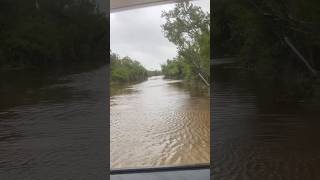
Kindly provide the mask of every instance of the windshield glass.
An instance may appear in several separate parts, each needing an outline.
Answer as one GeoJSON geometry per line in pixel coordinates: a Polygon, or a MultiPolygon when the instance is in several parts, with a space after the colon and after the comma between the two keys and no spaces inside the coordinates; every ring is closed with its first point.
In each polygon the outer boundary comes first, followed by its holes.
{"type": "Polygon", "coordinates": [[[110,120],[110,163],[111,169],[133,168],[209,164],[210,160],[210,102],[209,98],[210,66],[210,9],[209,0],[201,0],[201,1],[166,4],[114,12],[110,16],[110,43],[111,71],[110,120]]]}

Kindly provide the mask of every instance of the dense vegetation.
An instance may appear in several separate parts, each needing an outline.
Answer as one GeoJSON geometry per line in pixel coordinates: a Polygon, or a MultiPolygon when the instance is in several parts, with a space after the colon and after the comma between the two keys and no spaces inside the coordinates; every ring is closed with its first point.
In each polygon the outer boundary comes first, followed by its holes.
{"type": "Polygon", "coordinates": [[[178,50],[178,56],[171,60],[167,60],[167,63],[162,65],[162,71],[166,78],[184,79],[191,81],[199,80],[198,83],[202,80],[200,76],[208,82],[210,81],[210,17],[209,13],[205,13],[201,8],[187,1],[183,1],[176,4],[175,8],[167,12],[163,12],[162,17],[166,18],[166,23],[162,25],[162,28],[166,38],[177,46],[178,50]]]}
{"type": "Polygon", "coordinates": [[[82,62],[106,62],[106,53],[105,49],[107,44],[107,22],[105,14],[100,14],[95,4],[88,0],[36,0],[32,1],[18,0],[0,0],[0,68],[49,66],[56,65],[62,65],[73,62],[77,63],[82,62]]]}
{"type": "Polygon", "coordinates": [[[255,72],[265,78],[281,84],[286,84],[290,86],[289,91],[293,89],[300,91],[308,90],[315,81],[315,76],[319,76],[316,70],[320,70],[320,13],[319,9],[320,5],[320,1],[316,0],[218,0],[213,1],[214,10],[213,27],[213,40],[214,46],[213,57],[237,56],[241,67],[255,72]]]}
{"type": "Polygon", "coordinates": [[[184,60],[178,59],[175,59],[171,60],[167,60],[166,64],[161,65],[161,67],[162,71],[166,78],[177,79],[183,79],[184,77],[188,77],[186,78],[187,80],[190,75],[190,73],[188,64],[183,61],[184,60]]]}
{"type": "Polygon", "coordinates": [[[133,60],[129,57],[125,57],[121,58],[120,56],[116,54],[111,52],[110,56],[111,64],[111,83],[117,83],[117,84],[133,82],[137,82],[145,80],[148,78],[148,71],[137,61],[133,60]]]}

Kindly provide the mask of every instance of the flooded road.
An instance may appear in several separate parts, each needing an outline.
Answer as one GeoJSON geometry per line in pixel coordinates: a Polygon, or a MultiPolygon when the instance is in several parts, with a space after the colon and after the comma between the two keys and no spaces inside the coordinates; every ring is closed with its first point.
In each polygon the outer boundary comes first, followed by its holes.
{"type": "Polygon", "coordinates": [[[163,76],[154,76],[141,83],[129,86],[112,96],[110,100],[110,146],[111,168],[154,167],[166,165],[181,165],[205,163],[209,163],[210,157],[210,101],[207,93],[202,93],[185,87],[181,81],[163,79],[163,76]]]}
{"type": "Polygon", "coordinates": [[[278,94],[285,93],[278,85],[259,80],[255,74],[244,72],[234,69],[226,69],[220,66],[218,66],[213,69],[214,84],[212,102],[212,143],[211,160],[214,166],[212,173],[215,180],[286,180],[299,180],[304,179],[308,180],[319,179],[320,175],[320,143],[319,139],[320,135],[320,101],[319,94],[315,94],[311,98],[303,99],[294,99],[288,98],[284,99],[278,94]]]}
{"type": "Polygon", "coordinates": [[[37,180],[44,179],[48,180],[93,179],[106,179],[107,158],[106,154],[107,150],[106,142],[107,128],[107,87],[106,66],[97,67],[78,71],[76,66],[66,66],[65,69],[51,70],[38,69],[32,70],[17,70],[5,72],[1,72],[0,81],[0,180],[37,180]]]}

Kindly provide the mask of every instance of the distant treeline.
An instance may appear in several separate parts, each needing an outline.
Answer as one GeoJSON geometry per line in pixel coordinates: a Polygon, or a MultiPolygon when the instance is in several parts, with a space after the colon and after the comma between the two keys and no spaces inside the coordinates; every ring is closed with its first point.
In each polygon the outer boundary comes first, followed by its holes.
{"type": "Polygon", "coordinates": [[[162,71],[157,71],[159,70],[150,71],[149,69],[148,73],[147,71],[148,77],[155,76],[157,76],[162,75],[162,71]]]}
{"type": "Polygon", "coordinates": [[[181,1],[183,2],[177,3],[174,9],[163,13],[162,16],[167,21],[162,26],[163,31],[166,38],[177,46],[178,50],[178,55],[161,66],[162,71],[166,78],[183,79],[188,81],[199,82],[203,81],[202,80],[199,75],[200,73],[207,82],[210,82],[210,14],[205,12],[199,7],[187,1],[181,1]]]}
{"type": "Polygon", "coordinates": [[[147,79],[148,77],[148,71],[137,61],[133,60],[129,57],[125,57],[121,58],[120,56],[116,54],[111,52],[110,54],[111,66],[111,83],[122,83],[139,82],[147,79]]]}
{"type": "Polygon", "coordinates": [[[68,63],[91,62],[106,62],[107,28],[107,23],[106,15],[99,12],[95,5],[89,0],[35,0],[31,1],[19,0],[0,0],[0,68],[23,67],[60,65],[68,63]]]}
{"type": "Polygon", "coordinates": [[[297,54],[297,50],[310,65],[314,69],[320,70],[320,0],[308,0],[304,1],[300,0],[215,0],[213,3],[214,10],[213,29],[213,41],[214,45],[213,53],[214,57],[233,56],[239,57],[242,67],[256,72],[270,79],[275,79],[284,81],[293,80],[302,80],[313,74],[297,54]],[[290,43],[295,47],[296,51],[289,45],[290,43]]]}

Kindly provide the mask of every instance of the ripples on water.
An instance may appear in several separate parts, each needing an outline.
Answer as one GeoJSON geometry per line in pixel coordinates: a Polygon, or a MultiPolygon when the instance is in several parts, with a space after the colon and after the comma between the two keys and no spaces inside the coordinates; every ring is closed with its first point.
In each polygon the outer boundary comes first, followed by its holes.
{"type": "Polygon", "coordinates": [[[320,143],[319,139],[320,135],[320,102],[316,100],[316,97],[308,101],[303,101],[288,103],[280,103],[275,95],[277,89],[257,81],[252,74],[238,72],[237,70],[216,67],[214,70],[213,104],[212,109],[213,116],[212,123],[212,144],[211,159],[214,167],[212,173],[215,180],[231,180],[235,179],[252,180],[312,180],[319,179],[320,175],[320,143]]]}
{"type": "Polygon", "coordinates": [[[106,178],[106,125],[107,114],[106,111],[107,88],[106,83],[106,66],[100,68],[81,73],[76,73],[68,69],[69,75],[57,75],[44,72],[30,71],[21,72],[3,73],[0,79],[1,84],[0,103],[0,179],[3,180],[72,179],[102,179],[106,178]]]}
{"type": "Polygon", "coordinates": [[[111,145],[110,150],[112,168],[144,167],[168,165],[183,165],[190,164],[209,163],[210,155],[210,125],[209,98],[202,96],[191,96],[189,90],[181,86],[182,82],[174,80],[166,80],[161,76],[152,77],[147,81],[128,87],[130,93],[122,93],[112,96],[110,102],[111,105],[110,110],[111,145]]]}

